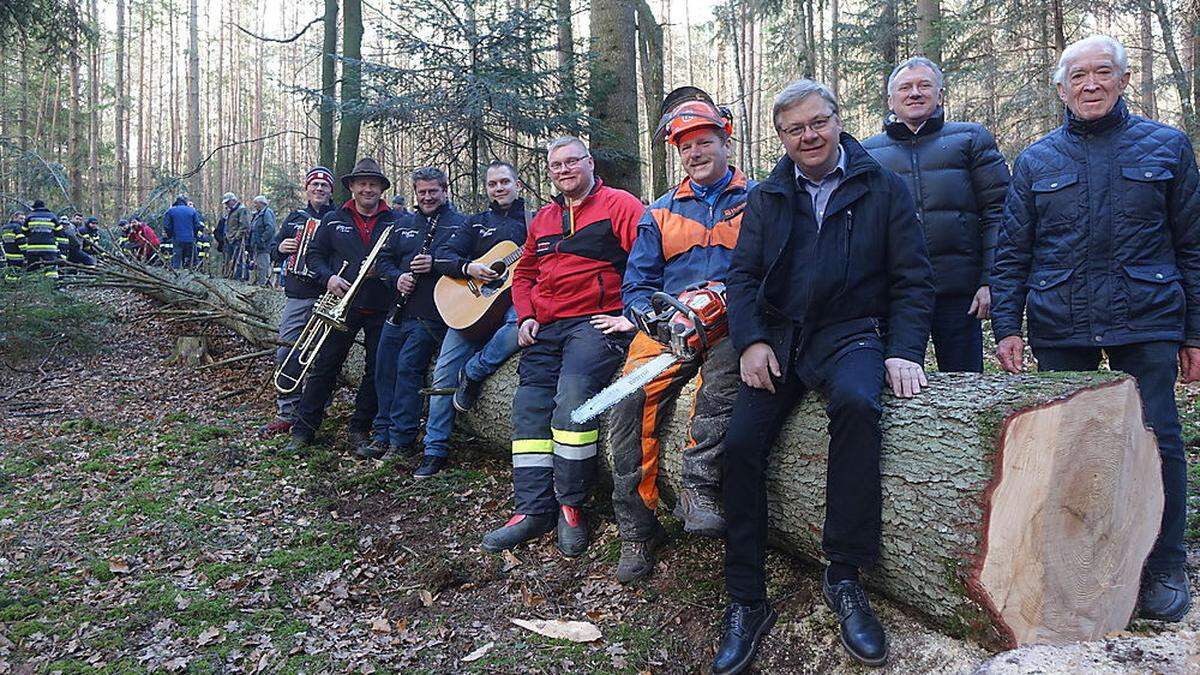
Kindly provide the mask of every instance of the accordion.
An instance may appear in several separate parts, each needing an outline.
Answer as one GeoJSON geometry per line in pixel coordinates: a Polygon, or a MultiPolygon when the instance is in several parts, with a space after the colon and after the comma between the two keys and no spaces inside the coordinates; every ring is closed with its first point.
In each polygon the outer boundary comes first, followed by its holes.
{"type": "Polygon", "coordinates": [[[315,278],[315,273],[308,268],[305,262],[308,247],[314,237],[321,220],[317,218],[308,218],[305,223],[297,227],[294,238],[297,243],[297,250],[284,261],[284,274],[310,278],[315,278]]]}

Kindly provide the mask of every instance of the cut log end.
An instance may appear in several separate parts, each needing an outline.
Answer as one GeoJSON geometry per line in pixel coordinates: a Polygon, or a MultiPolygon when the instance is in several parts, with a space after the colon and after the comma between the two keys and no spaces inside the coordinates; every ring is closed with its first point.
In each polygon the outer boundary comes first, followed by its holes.
{"type": "Polygon", "coordinates": [[[164,362],[163,364],[193,367],[203,366],[212,363],[213,359],[210,353],[210,342],[208,337],[198,336],[182,336],[177,338],[173,352],[164,362]]]}
{"type": "Polygon", "coordinates": [[[1140,398],[1132,378],[1079,391],[1067,397],[1009,417],[1000,436],[985,539],[972,587],[1012,644],[1053,643],[1097,639],[1126,625],[1137,601],[1139,572],[1155,540],[1163,508],[1157,440],[1143,422],[1140,398]]]}

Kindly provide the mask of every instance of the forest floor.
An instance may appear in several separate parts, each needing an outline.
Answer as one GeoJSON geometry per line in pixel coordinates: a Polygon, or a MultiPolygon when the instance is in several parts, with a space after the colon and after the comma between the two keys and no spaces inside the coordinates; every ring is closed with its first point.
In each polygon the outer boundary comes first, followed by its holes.
{"type": "MultiPolygon", "coordinates": [[[[626,672],[679,673],[708,670],[724,603],[720,543],[683,535],[679,522],[665,518],[673,539],[655,575],[644,584],[622,588],[613,575],[619,547],[611,517],[605,517],[589,554],[574,562],[558,555],[549,539],[500,557],[479,551],[479,537],[509,513],[510,471],[504,456],[485,453],[465,437],[458,440],[453,468],[433,480],[414,482],[402,461],[366,463],[349,459],[344,444],[302,456],[282,454],[283,438],[261,439],[255,430],[273,417],[273,399],[263,386],[272,365],[264,358],[219,371],[164,365],[177,337],[198,330],[150,317],[151,303],[123,291],[86,292],[76,319],[57,319],[61,330],[86,328],[96,343],[57,350],[0,367],[0,560],[0,673],[185,671],[192,672],[626,672]],[[512,624],[513,618],[590,621],[603,637],[587,644],[547,638],[512,624]]],[[[816,569],[772,552],[770,593],[782,615],[757,664],[763,671],[778,673],[864,671],[849,662],[837,640],[835,616],[821,604],[816,569]]],[[[894,605],[875,598],[892,640],[893,660],[885,672],[972,672],[991,655],[981,648],[940,634],[894,605]]],[[[1200,493],[1200,390],[1180,388],[1192,465],[1193,489],[1200,493]]],[[[237,339],[218,329],[206,329],[219,359],[246,349],[237,339]]],[[[1179,627],[1136,622],[1133,635],[1200,629],[1200,609],[1179,627]]],[[[341,429],[349,410],[348,392],[342,390],[331,411],[330,429],[341,429]]],[[[1189,534],[1194,579],[1200,526],[1194,513],[1189,534]]]]}

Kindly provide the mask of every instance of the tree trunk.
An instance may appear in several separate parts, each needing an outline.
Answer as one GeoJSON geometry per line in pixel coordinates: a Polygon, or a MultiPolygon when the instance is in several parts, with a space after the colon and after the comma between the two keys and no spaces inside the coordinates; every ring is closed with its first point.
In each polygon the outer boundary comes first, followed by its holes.
{"type": "MultiPolygon", "coordinates": [[[[882,473],[883,519],[882,557],[867,583],[954,634],[996,647],[1099,639],[1126,626],[1134,608],[1142,564],[1154,542],[1163,507],[1160,463],[1154,434],[1146,428],[1134,379],[1109,372],[1043,375],[930,374],[930,389],[914,400],[884,395],[882,473]]],[[[767,476],[770,538],[777,547],[803,557],[820,560],[828,438],[824,404],[810,395],[792,412],[774,447],[767,476]]],[[[243,336],[254,346],[271,347],[284,298],[276,291],[199,275],[119,263],[120,267],[97,270],[103,277],[94,284],[132,287],[160,301],[190,307],[243,336]]],[[[512,393],[517,385],[517,359],[511,359],[485,385],[480,399],[463,421],[481,440],[502,454],[510,451],[512,393]]],[[[659,480],[665,502],[674,502],[694,385],[686,386],[663,429],[659,480]]],[[[362,353],[356,348],[343,372],[352,383],[361,375],[362,353]]]]}
{"type": "Polygon", "coordinates": [[[831,87],[836,99],[841,100],[841,65],[839,29],[840,13],[840,0],[831,0],[830,54],[831,87]]]}
{"type": "MultiPolygon", "coordinates": [[[[657,22],[646,0],[638,0],[637,13],[638,42],[641,65],[644,104],[648,123],[645,128],[652,130],[658,125],[658,112],[665,94],[663,80],[663,29],[657,22]]],[[[659,138],[650,138],[652,188],[654,197],[664,194],[668,189],[668,178],[666,170],[666,146],[659,138]]]]}
{"type": "Polygon", "coordinates": [[[936,63],[941,64],[942,60],[942,39],[940,33],[940,0],[917,0],[917,36],[918,40],[917,53],[925,56],[936,63]]]}
{"type": "Polygon", "coordinates": [[[636,56],[637,50],[635,12],[632,0],[593,0],[591,17],[591,38],[593,50],[589,81],[590,111],[593,121],[590,138],[597,176],[610,186],[628,191],[637,196],[642,196],[640,164],[636,70],[636,56]]]}
{"type": "Polygon", "coordinates": [[[572,0],[556,0],[557,12],[557,43],[556,48],[558,60],[558,66],[561,73],[561,89],[564,100],[570,102],[578,101],[578,91],[575,80],[575,72],[576,64],[574,48],[574,39],[572,19],[573,15],[572,0]]]}
{"type": "Polygon", "coordinates": [[[880,69],[880,96],[874,109],[879,118],[888,112],[888,100],[887,81],[891,70],[898,61],[898,29],[897,0],[884,0],[879,34],[877,40],[880,69]]]}
{"type": "Polygon", "coordinates": [[[319,156],[321,166],[332,168],[335,162],[334,129],[334,115],[336,91],[336,58],[338,27],[338,0],[324,0],[325,12],[323,23],[323,42],[321,68],[321,100],[319,106],[319,156]]]}
{"type": "Polygon", "coordinates": [[[99,158],[100,131],[102,114],[100,110],[100,83],[102,76],[100,66],[101,38],[99,28],[98,0],[89,0],[89,19],[91,24],[98,32],[90,44],[89,55],[89,86],[88,101],[89,113],[88,162],[89,174],[88,181],[90,209],[92,215],[100,216],[101,210],[101,190],[102,182],[99,158]]]}
{"type": "Polygon", "coordinates": [[[200,125],[200,77],[198,0],[189,0],[188,25],[187,101],[187,137],[186,142],[187,170],[196,172],[189,180],[192,192],[197,198],[204,193],[203,173],[200,169],[201,156],[200,125]]]}
{"type": "MultiPolygon", "coordinates": [[[[81,61],[79,48],[82,35],[71,36],[68,63],[70,71],[70,151],[67,156],[69,165],[70,199],[74,209],[83,209],[83,153],[86,146],[83,129],[83,118],[80,104],[81,98],[81,86],[80,79],[81,61]]],[[[72,9],[79,12],[78,0],[72,0],[72,9]]]]}
{"type": "Polygon", "coordinates": [[[1172,78],[1175,82],[1179,97],[1183,120],[1184,131],[1190,136],[1194,137],[1197,130],[1197,122],[1193,105],[1192,75],[1184,70],[1175,44],[1172,23],[1166,6],[1163,0],[1152,0],[1154,9],[1160,24],[1167,56],[1172,72],[1172,78]]]}
{"type": "MultiPolygon", "coordinates": [[[[343,57],[348,60],[342,66],[341,105],[341,117],[337,142],[335,175],[344,176],[351,172],[356,161],[361,127],[361,47],[363,29],[361,0],[344,0],[343,5],[344,20],[343,57]]],[[[335,203],[343,203],[350,195],[340,183],[336,186],[337,196],[335,203]]]]}

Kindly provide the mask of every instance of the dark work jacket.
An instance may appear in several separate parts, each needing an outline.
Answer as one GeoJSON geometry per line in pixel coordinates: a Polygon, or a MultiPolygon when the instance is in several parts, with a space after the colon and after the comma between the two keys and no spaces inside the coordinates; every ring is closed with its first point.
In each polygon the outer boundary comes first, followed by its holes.
{"type": "Polygon", "coordinates": [[[466,278],[465,267],[502,241],[511,241],[520,246],[524,244],[527,234],[527,215],[523,199],[518,198],[506,209],[502,209],[494,200],[487,210],[471,216],[464,227],[458,228],[440,249],[435,250],[434,269],[441,274],[457,278],[466,278]]]}
{"type": "MultiPolygon", "coordinates": [[[[386,207],[381,210],[371,235],[369,244],[364,244],[358,233],[350,212],[351,204],[327,212],[323,218],[306,256],[306,264],[316,275],[315,280],[322,290],[326,288],[330,277],[337,274],[343,261],[349,262],[348,269],[339,276],[353,283],[360,271],[360,266],[385,228],[396,224],[394,214],[386,207]]],[[[351,307],[357,309],[382,312],[388,310],[393,302],[394,286],[389,286],[386,281],[377,276],[365,280],[352,302],[351,307]]]]}
{"type": "Polygon", "coordinates": [[[728,311],[732,341],[739,353],[756,342],[768,342],[774,349],[785,375],[797,355],[806,363],[818,364],[835,354],[845,340],[869,331],[882,336],[885,358],[900,357],[921,364],[929,334],[934,297],[931,268],[910,192],[900,177],[879,165],[851,135],[843,133],[840,139],[846,155],[846,175],[829,200],[825,219],[818,233],[810,195],[796,184],[794,161],[784,155],[768,178],[750,192],[727,280],[728,311]]]}
{"type": "Polygon", "coordinates": [[[994,261],[994,251],[1010,173],[992,135],[982,125],[965,122],[946,122],[940,107],[915,134],[901,121],[889,114],[883,132],[867,139],[862,144],[878,162],[903,178],[915,200],[917,212],[922,222],[934,274],[935,287],[938,294],[973,295],[980,286],[989,285],[989,274],[994,261]]]}
{"type": "MultiPolygon", "coordinates": [[[[381,255],[380,272],[386,278],[390,288],[395,289],[397,281],[403,273],[409,272],[413,258],[421,252],[429,231],[429,218],[419,211],[408,215],[398,224],[381,255]]],[[[441,322],[441,318],[433,299],[434,286],[441,275],[435,267],[431,272],[415,275],[416,285],[406,302],[402,318],[419,318],[441,322]]],[[[454,232],[466,224],[466,216],[458,212],[450,204],[444,204],[436,211],[437,227],[428,251],[431,255],[445,244],[454,232]]]]}
{"type": "MultiPolygon", "coordinates": [[[[333,205],[328,203],[319,207],[315,207],[308,203],[305,208],[295,210],[289,214],[279,229],[270,245],[272,260],[276,263],[282,263],[291,256],[279,252],[279,246],[283,240],[295,237],[297,228],[303,226],[309,218],[321,218],[334,209],[333,205]]],[[[323,286],[319,286],[315,279],[290,272],[285,276],[285,295],[290,298],[316,298],[321,296],[326,290],[323,286]]]]}
{"type": "Polygon", "coordinates": [[[1034,347],[1112,346],[1151,341],[1177,341],[1200,347],[1200,181],[1192,146],[1183,131],[1129,113],[1122,98],[1105,117],[1087,123],[1067,114],[1064,125],[1031,145],[1018,157],[1005,206],[1005,218],[992,277],[993,307],[992,325],[996,339],[1022,334],[1022,315],[1027,313],[1028,341],[1034,347]]]}

